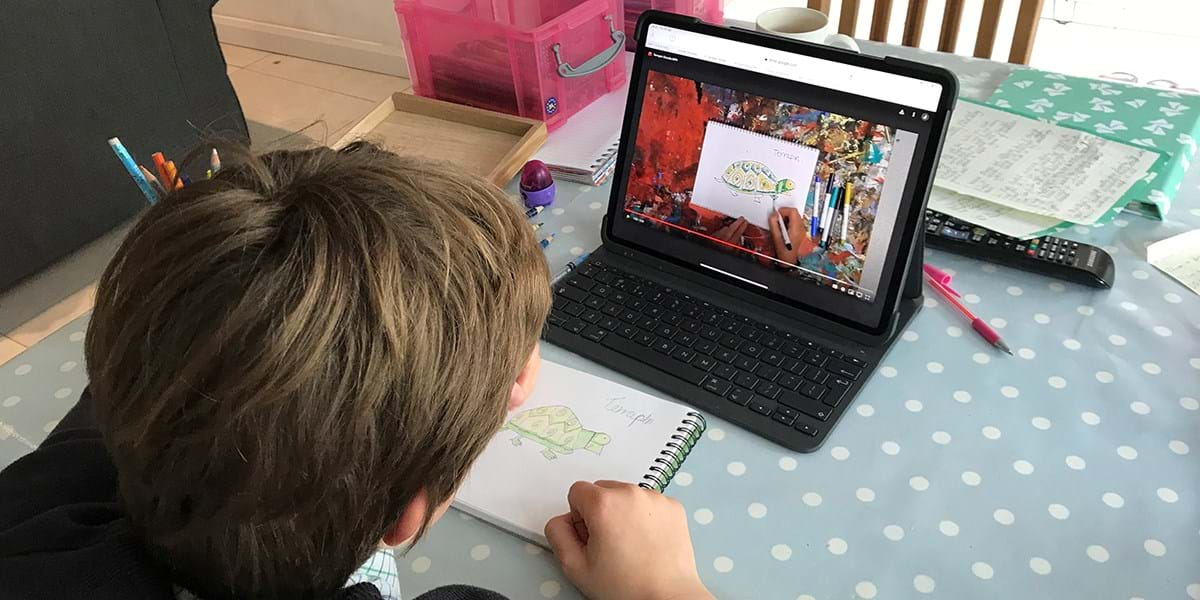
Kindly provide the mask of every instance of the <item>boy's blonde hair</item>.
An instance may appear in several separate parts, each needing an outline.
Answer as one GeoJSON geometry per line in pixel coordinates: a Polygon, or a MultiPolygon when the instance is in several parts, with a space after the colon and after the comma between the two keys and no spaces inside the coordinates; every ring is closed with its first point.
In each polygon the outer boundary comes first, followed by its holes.
{"type": "Polygon", "coordinates": [[[87,366],[101,430],[118,470],[121,496],[153,556],[200,597],[311,598],[333,593],[369,554],[419,490],[427,491],[430,510],[450,497],[503,419],[513,383],[534,348],[551,302],[545,259],[515,202],[495,187],[446,164],[396,156],[369,143],[356,143],[342,150],[277,151],[258,157],[223,148],[226,166],[212,179],[191,184],[150,208],[129,234],[101,280],[86,340],[87,366]]]}

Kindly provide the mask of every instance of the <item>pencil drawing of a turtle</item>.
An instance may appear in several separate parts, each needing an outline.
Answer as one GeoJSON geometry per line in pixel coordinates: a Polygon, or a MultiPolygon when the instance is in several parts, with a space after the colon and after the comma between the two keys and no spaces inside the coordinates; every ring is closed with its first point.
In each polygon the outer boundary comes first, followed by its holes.
{"type": "Polygon", "coordinates": [[[584,429],[579,420],[571,409],[563,406],[544,406],[523,411],[514,416],[505,425],[503,429],[512,430],[516,435],[511,441],[514,446],[520,446],[523,437],[545,447],[541,454],[549,460],[555,459],[558,454],[570,454],[579,448],[597,454],[612,440],[608,434],[584,429]]]}
{"type": "Polygon", "coordinates": [[[728,186],[733,194],[768,195],[773,198],[791,191],[795,189],[794,180],[777,178],[770,168],[758,161],[746,160],[732,162],[722,175],[721,181],[728,186]]]}

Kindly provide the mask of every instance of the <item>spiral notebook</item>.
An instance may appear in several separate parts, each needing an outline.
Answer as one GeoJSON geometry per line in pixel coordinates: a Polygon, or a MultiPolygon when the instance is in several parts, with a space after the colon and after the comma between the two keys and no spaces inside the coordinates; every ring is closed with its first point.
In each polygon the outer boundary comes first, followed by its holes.
{"type": "Polygon", "coordinates": [[[541,546],[548,546],[542,530],[550,518],[568,512],[567,493],[573,482],[605,479],[631,482],[660,492],[666,488],[705,429],[705,419],[692,409],[550,361],[543,361],[535,393],[517,410],[508,414],[502,430],[491,440],[456,496],[454,507],[541,546]]]}

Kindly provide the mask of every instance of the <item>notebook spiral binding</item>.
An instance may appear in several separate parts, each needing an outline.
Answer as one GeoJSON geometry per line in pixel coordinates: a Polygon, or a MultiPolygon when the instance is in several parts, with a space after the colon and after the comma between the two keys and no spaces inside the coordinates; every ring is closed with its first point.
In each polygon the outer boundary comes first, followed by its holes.
{"type": "Polygon", "coordinates": [[[595,170],[607,164],[613,157],[619,149],[620,142],[618,141],[609,146],[591,166],[591,169],[595,170]]]}
{"type": "Polygon", "coordinates": [[[672,435],[666,446],[653,461],[639,486],[643,488],[661,492],[665,490],[676,474],[684,461],[706,429],[707,425],[705,418],[697,412],[688,412],[686,417],[672,435]]]}

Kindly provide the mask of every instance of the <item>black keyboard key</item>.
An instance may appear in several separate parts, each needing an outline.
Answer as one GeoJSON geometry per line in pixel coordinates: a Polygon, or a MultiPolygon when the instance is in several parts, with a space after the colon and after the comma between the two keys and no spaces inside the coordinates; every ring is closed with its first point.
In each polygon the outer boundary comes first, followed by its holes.
{"type": "Polygon", "coordinates": [[[639,334],[634,338],[633,338],[636,343],[642,346],[648,347],[652,345],[655,339],[653,335],[644,332],[639,334]]]}
{"type": "Polygon", "coordinates": [[[579,319],[570,319],[562,326],[573,333],[579,334],[587,328],[587,323],[579,319]]]}
{"type": "Polygon", "coordinates": [[[754,389],[759,382],[758,378],[749,373],[743,372],[739,372],[733,379],[734,382],[743,387],[754,389]]]}
{"type": "Polygon", "coordinates": [[[605,300],[603,298],[596,296],[590,296],[583,302],[586,306],[592,309],[598,310],[602,308],[605,304],[605,300]]]}
{"type": "Polygon", "coordinates": [[[798,360],[791,360],[784,363],[783,368],[787,371],[795,375],[802,375],[805,370],[809,366],[805,363],[798,360]]]}
{"type": "Polygon", "coordinates": [[[756,375],[763,379],[770,381],[775,381],[781,373],[779,369],[775,367],[767,365],[759,365],[757,369],[754,371],[756,375]]]}
{"type": "Polygon", "coordinates": [[[617,291],[613,293],[609,298],[612,301],[624,305],[629,301],[629,297],[626,293],[617,291]]]}
{"type": "Polygon", "coordinates": [[[731,364],[739,356],[735,351],[724,348],[720,348],[713,352],[712,356],[721,362],[731,364]]]}
{"type": "Polygon", "coordinates": [[[640,320],[640,315],[635,311],[631,309],[626,309],[621,313],[620,318],[624,321],[631,324],[636,323],[640,320]]]}
{"type": "Polygon", "coordinates": [[[684,363],[691,363],[696,355],[692,350],[684,347],[678,347],[671,353],[671,357],[684,363]]]}
{"type": "Polygon", "coordinates": [[[668,375],[673,376],[689,383],[694,386],[700,385],[707,375],[706,373],[629,340],[616,336],[609,335],[604,338],[602,344],[639,362],[644,363],[668,375]]]}
{"type": "Polygon", "coordinates": [[[716,344],[710,341],[701,339],[699,340],[693,345],[693,349],[700,353],[708,355],[712,353],[717,348],[716,344]]]}
{"type": "Polygon", "coordinates": [[[588,296],[587,292],[578,288],[570,286],[561,286],[556,291],[557,294],[576,302],[584,302],[588,296]]]}
{"type": "Polygon", "coordinates": [[[807,363],[814,366],[823,367],[828,360],[828,357],[822,353],[816,352],[810,352],[802,359],[807,363]]]}
{"type": "Polygon", "coordinates": [[[685,319],[680,325],[681,328],[690,333],[695,334],[699,334],[703,326],[697,321],[689,319],[685,319]]]}
{"type": "Polygon", "coordinates": [[[824,385],[830,376],[826,371],[819,367],[812,366],[810,365],[805,368],[802,375],[807,379],[817,384],[824,385]]]}
{"type": "Polygon", "coordinates": [[[637,329],[629,325],[623,324],[616,329],[616,333],[622,337],[627,339],[631,339],[635,337],[638,333],[637,329]]]}
{"type": "Polygon", "coordinates": [[[851,356],[847,356],[842,360],[844,360],[856,366],[862,367],[866,367],[866,362],[859,358],[851,356]]]}
{"type": "Polygon", "coordinates": [[[812,425],[805,422],[798,422],[795,427],[795,429],[809,436],[816,436],[819,432],[818,428],[812,425]]]}
{"type": "Polygon", "coordinates": [[[760,357],[762,361],[776,367],[780,366],[783,362],[785,358],[780,352],[770,351],[765,353],[760,357]]]}
{"type": "Polygon", "coordinates": [[[743,327],[739,332],[739,335],[749,341],[754,342],[758,342],[763,336],[763,332],[759,329],[752,326],[748,325],[743,327]]]}
{"type": "Polygon", "coordinates": [[[721,331],[713,327],[707,326],[701,328],[700,333],[701,337],[710,340],[719,340],[721,336],[721,331]]]}
{"type": "Polygon", "coordinates": [[[732,333],[738,331],[742,324],[737,320],[733,318],[726,318],[721,321],[721,324],[717,327],[723,331],[732,333]]]}
{"type": "Polygon", "coordinates": [[[586,308],[581,304],[572,302],[565,308],[562,310],[567,314],[573,316],[578,316],[585,312],[586,308]]]}
{"type": "Polygon", "coordinates": [[[606,336],[608,332],[602,328],[595,325],[591,325],[584,332],[584,337],[596,342],[601,342],[606,336]]]}
{"type": "Polygon", "coordinates": [[[610,283],[617,278],[616,274],[610,271],[603,271],[593,274],[592,278],[601,283],[607,284],[610,283]]]}
{"type": "Polygon", "coordinates": [[[738,337],[731,334],[724,334],[719,340],[721,345],[731,349],[736,350],[742,345],[743,341],[738,337]]]}
{"type": "Polygon", "coordinates": [[[677,331],[675,328],[665,324],[661,324],[653,329],[655,334],[663,338],[672,339],[677,331]]]}
{"type": "Polygon", "coordinates": [[[580,276],[570,276],[565,279],[567,284],[576,287],[585,291],[591,290],[596,284],[594,281],[580,276]]]}
{"type": "Polygon", "coordinates": [[[809,382],[800,387],[800,393],[807,397],[820,401],[828,391],[828,388],[822,385],[809,382]]]}
{"type": "Polygon", "coordinates": [[[662,307],[658,306],[651,306],[643,311],[643,314],[656,319],[660,319],[664,315],[666,311],[662,307]]]}
{"type": "Polygon", "coordinates": [[[837,407],[845,395],[850,385],[849,381],[836,378],[828,384],[829,391],[822,400],[826,405],[833,407],[837,407]]]}
{"type": "Polygon", "coordinates": [[[619,320],[611,317],[607,317],[609,318],[604,318],[599,321],[598,325],[607,331],[613,331],[617,329],[620,325],[619,320]]]}
{"type": "Polygon", "coordinates": [[[734,361],[733,365],[744,371],[747,371],[753,373],[759,364],[758,361],[750,357],[744,356],[738,356],[734,361]]]}
{"type": "Polygon", "coordinates": [[[765,416],[770,416],[774,411],[776,404],[772,401],[760,397],[756,397],[749,402],[748,406],[752,411],[765,416]]]}
{"type": "Polygon", "coordinates": [[[710,371],[719,363],[710,357],[702,355],[697,355],[697,357],[691,364],[695,367],[705,371],[710,371]]]}
{"type": "Polygon", "coordinates": [[[732,386],[729,382],[715,377],[709,376],[703,382],[701,387],[705,390],[722,397],[729,392],[732,386]]]}
{"type": "Polygon", "coordinates": [[[759,345],[753,343],[749,343],[741,347],[740,350],[743,354],[746,354],[750,356],[756,357],[760,356],[763,352],[763,347],[759,345]]]}
{"type": "Polygon", "coordinates": [[[760,341],[764,346],[773,350],[777,350],[782,351],[782,349],[785,344],[784,340],[780,338],[772,336],[768,336],[760,341]]]}
{"type": "Polygon", "coordinates": [[[615,317],[619,316],[623,311],[623,307],[617,303],[607,302],[601,310],[605,314],[615,317]]]}
{"type": "Polygon", "coordinates": [[[599,296],[603,298],[607,298],[612,295],[613,289],[606,286],[601,285],[596,287],[591,290],[592,294],[599,296]]]}
{"type": "Polygon", "coordinates": [[[755,387],[755,391],[767,398],[774,399],[783,391],[776,384],[763,380],[755,387]]]}
{"type": "Polygon", "coordinates": [[[826,349],[824,352],[833,358],[838,359],[842,359],[845,355],[839,351],[831,349],[826,349]]]}
{"type": "Polygon", "coordinates": [[[683,346],[691,347],[695,343],[697,339],[695,335],[688,333],[682,333],[677,335],[673,339],[677,343],[683,346]]]}
{"type": "Polygon", "coordinates": [[[811,399],[802,396],[794,392],[782,392],[777,399],[780,403],[797,410],[804,414],[822,421],[826,421],[829,417],[831,413],[831,409],[824,405],[811,399]]]}
{"type": "Polygon", "coordinates": [[[830,371],[847,379],[853,380],[857,379],[862,372],[862,369],[839,360],[836,360],[831,362],[826,368],[830,371]]]}
{"type": "Polygon", "coordinates": [[[558,313],[559,312],[551,312],[547,318],[547,322],[555,326],[564,326],[569,319],[569,317],[558,313]]]}
{"type": "Polygon", "coordinates": [[[721,316],[717,313],[709,311],[701,314],[700,320],[704,323],[708,325],[717,325],[720,321],[721,316]]]}
{"type": "Polygon", "coordinates": [[[632,298],[625,304],[628,308],[634,311],[640,311],[644,309],[646,305],[646,302],[642,300],[636,298],[632,298]]]}
{"type": "Polygon", "coordinates": [[[602,317],[601,313],[594,310],[587,310],[581,315],[581,319],[589,323],[597,323],[602,317]]]}
{"type": "Polygon", "coordinates": [[[666,323],[673,326],[677,326],[683,321],[683,317],[677,313],[671,313],[666,314],[661,319],[666,323]]]}
{"type": "Polygon", "coordinates": [[[643,330],[648,331],[653,331],[658,325],[658,321],[652,318],[648,317],[643,317],[638,321],[637,326],[643,330]]]}
{"type": "Polygon", "coordinates": [[[804,379],[791,374],[784,373],[774,381],[781,387],[789,390],[796,391],[800,385],[804,383],[804,379]]]}
{"type": "Polygon", "coordinates": [[[796,410],[783,406],[777,406],[772,416],[772,419],[785,425],[790,426],[795,422],[799,414],[796,410]]]}
{"type": "Polygon", "coordinates": [[[668,340],[661,338],[656,338],[654,342],[651,346],[655,351],[669,355],[675,350],[676,346],[668,340]]]}
{"type": "Polygon", "coordinates": [[[593,263],[589,263],[578,268],[578,273],[590,278],[594,278],[596,274],[600,273],[602,270],[593,263]]]}
{"type": "Polygon", "coordinates": [[[788,342],[783,345],[782,351],[787,355],[797,359],[802,358],[805,351],[802,347],[794,343],[788,342]]]}
{"type": "Polygon", "coordinates": [[[754,395],[751,391],[738,387],[734,387],[729,393],[727,397],[729,400],[742,406],[746,406],[754,397],[754,395]]]}
{"type": "Polygon", "coordinates": [[[723,379],[731,379],[736,376],[738,372],[737,369],[729,365],[718,364],[718,365],[712,372],[714,375],[723,379]]]}

